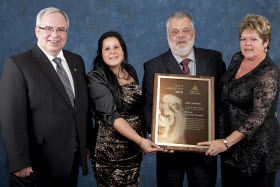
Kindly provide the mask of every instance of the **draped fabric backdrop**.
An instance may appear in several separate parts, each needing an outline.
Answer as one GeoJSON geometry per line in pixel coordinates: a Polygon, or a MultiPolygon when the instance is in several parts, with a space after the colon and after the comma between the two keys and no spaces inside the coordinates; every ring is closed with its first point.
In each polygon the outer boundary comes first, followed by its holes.
{"type": "MultiPolygon", "coordinates": [[[[217,50],[222,52],[224,60],[228,67],[232,55],[240,49],[239,46],[238,25],[248,13],[261,15],[266,17],[271,22],[272,28],[272,35],[271,48],[269,55],[280,68],[280,0],[211,0],[207,1],[203,0],[110,0],[55,0],[51,1],[43,0],[0,0],[0,71],[1,73],[4,61],[10,56],[27,50],[33,47],[37,41],[34,30],[37,13],[44,8],[53,6],[63,10],[68,14],[70,21],[70,27],[67,42],[65,48],[82,56],[85,63],[87,72],[92,69],[92,62],[97,50],[97,43],[99,38],[104,32],[112,30],[117,31],[123,36],[128,48],[129,63],[133,65],[136,69],[141,83],[144,74],[143,67],[143,63],[150,59],[155,57],[164,52],[168,49],[168,44],[166,38],[166,28],[165,24],[169,15],[177,11],[183,11],[187,12],[193,16],[196,35],[195,42],[195,46],[217,50]]],[[[140,186],[145,187],[152,187],[156,186],[155,154],[149,154],[144,157],[141,169],[141,181],[140,186]]],[[[8,186],[8,174],[5,168],[5,163],[6,157],[2,143],[0,142],[0,187],[8,186]]],[[[90,173],[85,177],[79,176],[79,187],[92,187],[97,185],[90,168],[90,173]]],[[[218,163],[218,170],[217,187],[221,187],[220,176],[220,166],[218,163]]],[[[276,186],[280,186],[280,177],[278,173],[276,182],[276,186]]],[[[276,113],[280,116],[279,109],[276,113]]]]}

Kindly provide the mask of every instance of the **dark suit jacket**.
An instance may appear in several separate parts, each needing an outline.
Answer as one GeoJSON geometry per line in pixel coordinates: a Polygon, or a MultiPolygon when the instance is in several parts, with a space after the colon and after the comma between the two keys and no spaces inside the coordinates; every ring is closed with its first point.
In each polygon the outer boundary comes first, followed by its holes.
{"type": "MultiPolygon", "coordinates": [[[[142,108],[142,124],[146,127],[148,132],[151,133],[152,110],[153,94],[154,74],[156,73],[179,74],[183,74],[181,69],[178,63],[172,54],[170,49],[168,51],[149,61],[144,64],[144,69],[145,71],[142,86],[143,93],[142,108]]],[[[215,79],[215,84],[224,72],[226,68],[225,64],[222,59],[222,55],[220,52],[206,49],[198,48],[194,48],[196,63],[196,76],[213,76],[215,79]]]]}
{"type": "Polygon", "coordinates": [[[81,162],[83,174],[87,174],[86,145],[86,131],[88,119],[88,102],[87,87],[85,79],[85,69],[83,61],[80,56],[65,50],[63,52],[69,66],[73,78],[75,90],[75,107],[72,106],[62,83],[50,61],[37,45],[34,48],[26,52],[10,57],[5,63],[0,84],[0,123],[4,147],[7,154],[7,168],[10,173],[32,166],[34,173],[40,176],[48,177],[51,180],[55,178],[62,179],[68,176],[71,171],[74,157],[75,147],[75,129],[77,128],[79,137],[81,157],[81,162]]]}

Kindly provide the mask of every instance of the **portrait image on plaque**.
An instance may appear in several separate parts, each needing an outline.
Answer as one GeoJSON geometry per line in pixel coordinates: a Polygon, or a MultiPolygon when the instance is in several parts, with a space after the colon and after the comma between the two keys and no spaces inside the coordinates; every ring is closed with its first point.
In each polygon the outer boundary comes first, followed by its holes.
{"type": "Polygon", "coordinates": [[[198,76],[192,76],[156,73],[154,80],[153,106],[152,125],[152,141],[159,145],[161,148],[183,151],[205,152],[208,150],[208,146],[198,146],[197,143],[207,141],[214,140],[214,120],[214,77],[198,76]]]}

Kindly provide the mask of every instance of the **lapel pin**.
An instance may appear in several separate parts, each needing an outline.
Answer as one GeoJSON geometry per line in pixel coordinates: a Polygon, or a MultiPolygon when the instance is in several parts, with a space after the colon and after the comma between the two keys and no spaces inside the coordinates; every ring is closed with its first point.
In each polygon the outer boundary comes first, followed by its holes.
{"type": "Polygon", "coordinates": [[[76,67],[75,69],[74,67],[74,71],[77,71],[76,67]]]}

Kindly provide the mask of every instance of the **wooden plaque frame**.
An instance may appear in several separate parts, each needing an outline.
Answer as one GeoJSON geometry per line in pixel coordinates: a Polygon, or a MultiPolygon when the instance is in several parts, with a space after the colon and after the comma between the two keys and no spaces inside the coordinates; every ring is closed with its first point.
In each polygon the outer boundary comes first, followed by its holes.
{"type": "Polygon", "coordinates": [[[214,94],[214,78],[205,76],[192,76],[168,74],[156,73],[154,77],[153,105],[152,122],[152,141],[154,142],[164,149],[170,149],[180,151],[205,152],[208,150],[209,146],[197,146],[198,142],[215,140],[215,117],[214,94]]]}

